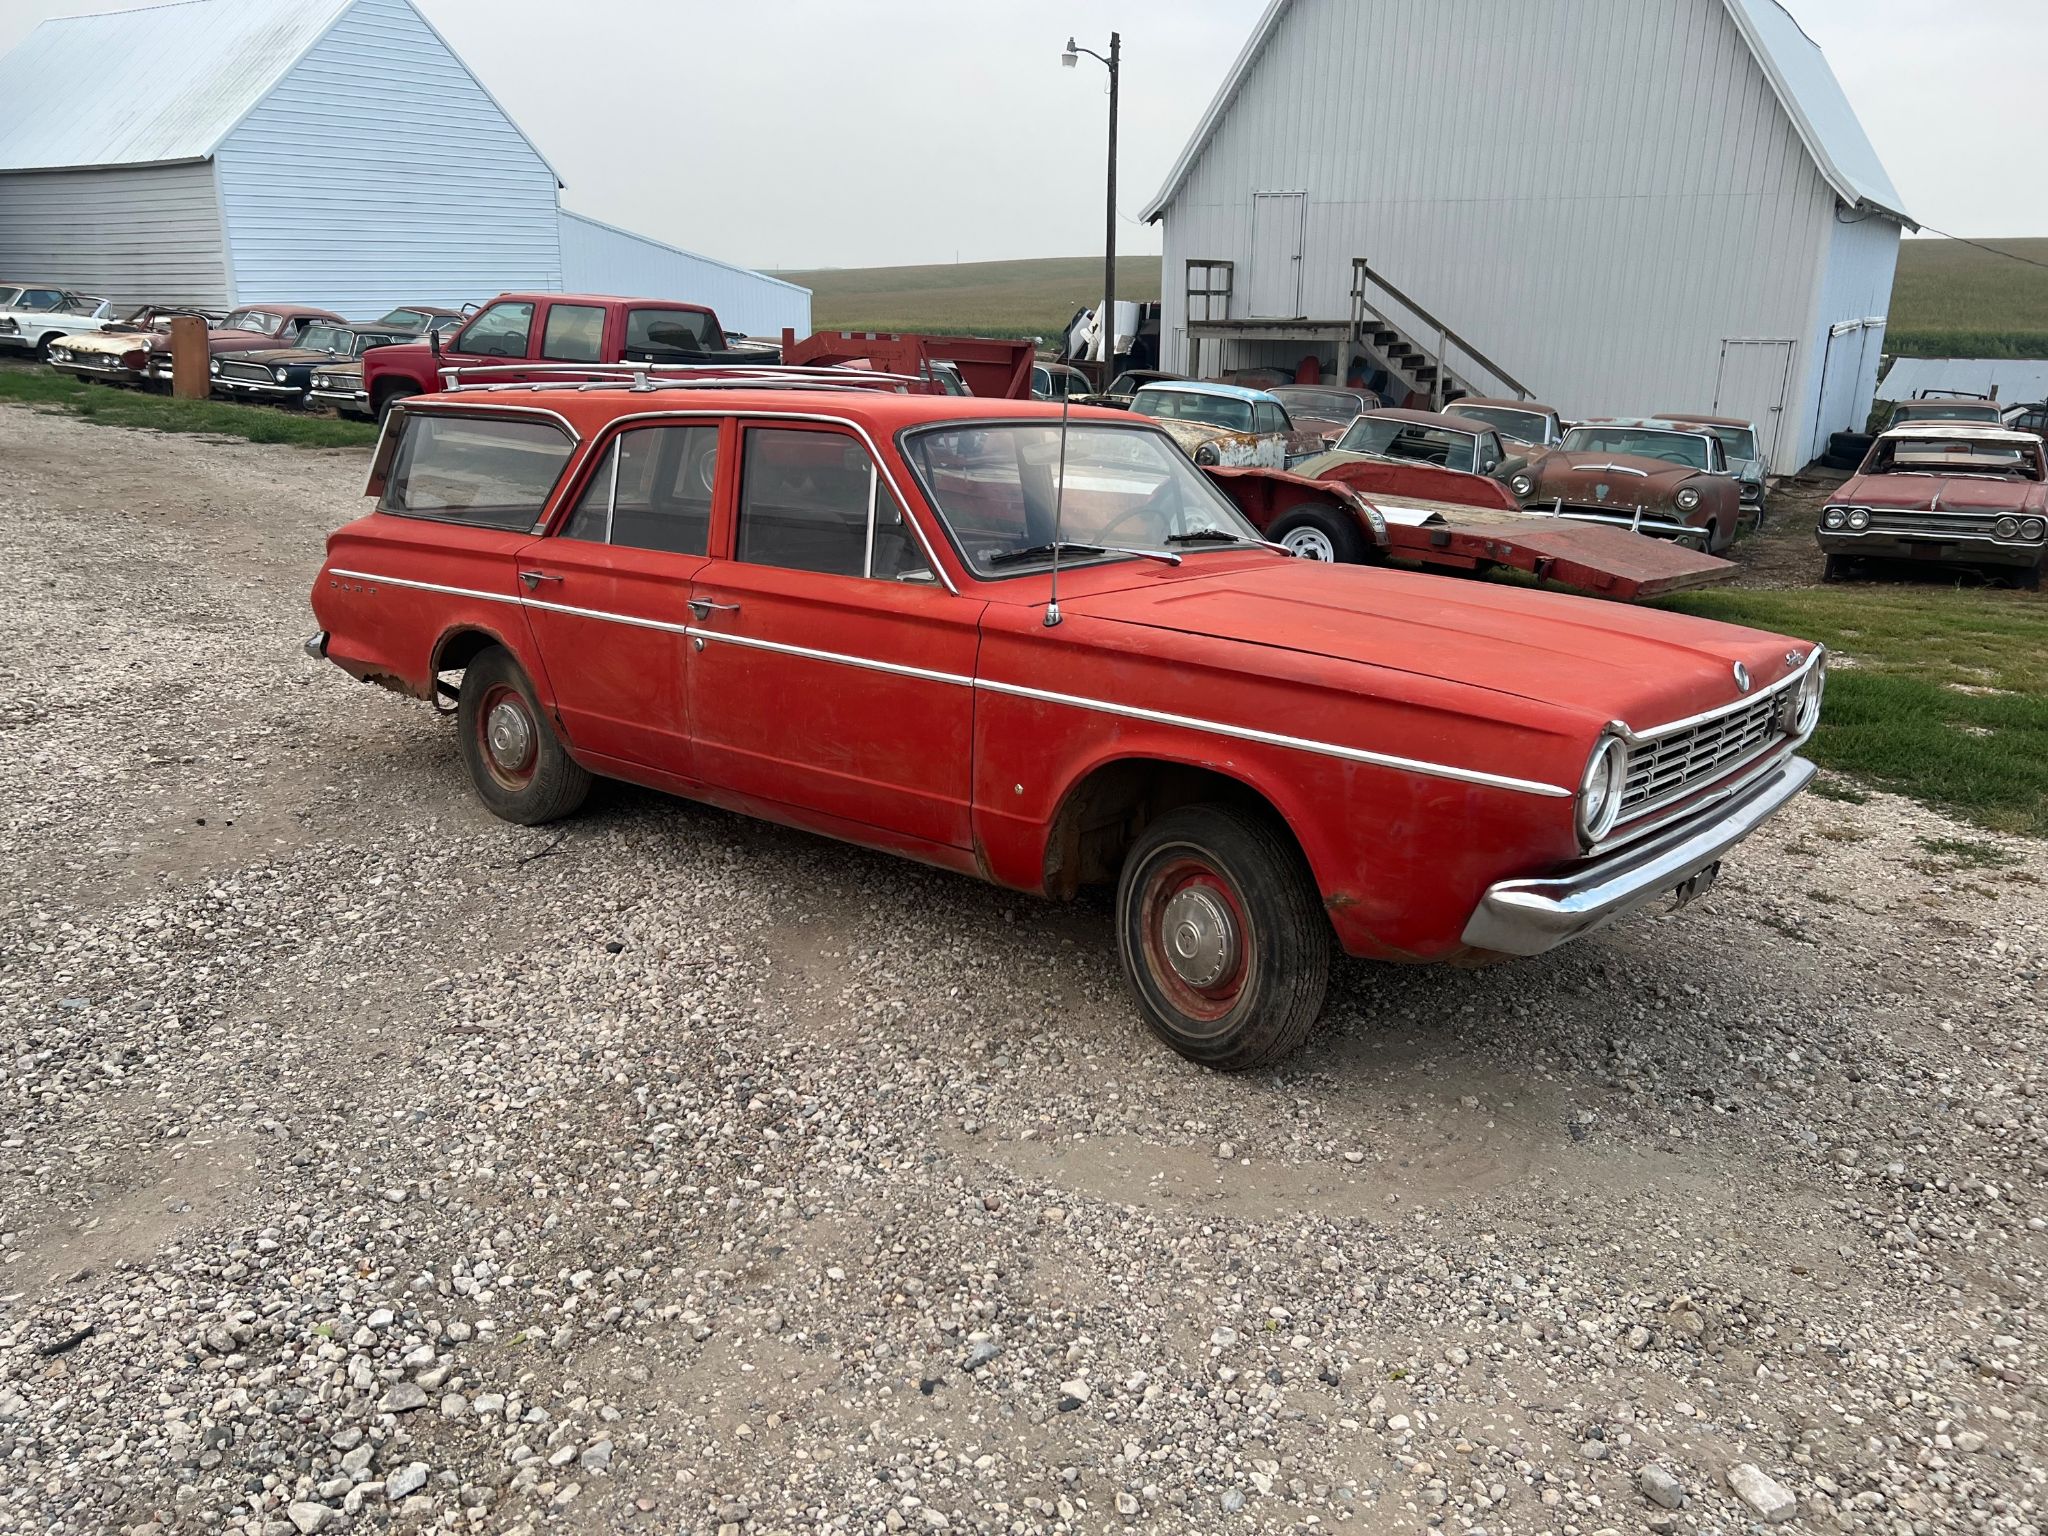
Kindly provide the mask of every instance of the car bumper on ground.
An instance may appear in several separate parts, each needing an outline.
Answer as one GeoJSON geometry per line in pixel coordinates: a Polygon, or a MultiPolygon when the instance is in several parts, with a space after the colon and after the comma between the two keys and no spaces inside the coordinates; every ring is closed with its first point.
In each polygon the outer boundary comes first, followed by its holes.
{"type": "Polygon", "coordinates": [[[1889,531],[1822,530],[1816,532],[1817,543],[1825,555],[1857,559],[1881,559],[1976,566],[1993,566],[2041,569],[2048,547],[2038,541],[2001,540],[1989,535],[1971,534],[1912,535],[1889,531]]]}
{"type": "Polygon", "coordinates": [[[1468,922],[1462,939],[1474,949],[1521,957],[1540,954],[1602,927],[1668,894],[1687,901],[1712,884],[1721,858],[1804,789],[1817,771],[1810,761],[1794,756],[1707,813],[1554,878],[1501,882],[1488,890],[1468,922]]]}

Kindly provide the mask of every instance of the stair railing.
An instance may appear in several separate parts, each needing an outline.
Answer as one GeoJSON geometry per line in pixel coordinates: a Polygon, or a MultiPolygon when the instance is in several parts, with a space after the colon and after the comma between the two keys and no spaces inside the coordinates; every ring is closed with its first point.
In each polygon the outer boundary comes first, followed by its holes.
{"type": "Polygon", "coordinates": [[[1440,408],[1450,369],[1449,354],[1453,347],[1508,388],[1517,400],[1531,399],[1533,391],[1371,268],[1368,258],[1353,258],[1352,306],[1353,339],[1361,338],[1368,318],[1406,338],[1414,332],[1413,324],[1397,322],[1386,314],[1382,303],[1369,301],[1368,286],[1381,292],[1419,321],[1424,331],[1435,331],[1437,348],[1433,357],[1419,340],[1410,343],[1434,366],[1429,396],[1432,408],[1440,408]]]}

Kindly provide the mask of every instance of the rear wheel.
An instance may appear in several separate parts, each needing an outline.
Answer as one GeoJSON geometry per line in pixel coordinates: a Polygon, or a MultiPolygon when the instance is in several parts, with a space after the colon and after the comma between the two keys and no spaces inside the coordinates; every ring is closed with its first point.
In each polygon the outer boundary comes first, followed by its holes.
{"type": "Polygon", "coordinates": [[[457,714],[458,742],[474,788],[487,807],[499,817],[525,826],[556,820],[577,810],[588,794],[592,775],[569,757],[539,704],[528,679],[507,650],[495,646],[478,654],[465,670],[457,714]]]}
{"type": "Polygon", "coordinates": [[[1355,524],[1338,510],[1323,505],[1307,504],[1290,509],[1273,522],[1266,536],[1285,547],[1298,558],[1331,563],[1361,563],[1365,558],[1365,543],[1355,524]]]}
{"type": "Polygon", "coordinates": [[[1148,1028],[1174,1051],[1199,1064],[1223,1071],[1249,1070],[1276,1062],[1299,1048],[1321,1013],[1332,960],[1332,934],[1307,864],[1282,827],[1272,820],[1223,805],[1205,804],[1174,811],[1145,828],[1124,862],[1117,897],[1118,942],[1124,972],[1148,1028]]]}

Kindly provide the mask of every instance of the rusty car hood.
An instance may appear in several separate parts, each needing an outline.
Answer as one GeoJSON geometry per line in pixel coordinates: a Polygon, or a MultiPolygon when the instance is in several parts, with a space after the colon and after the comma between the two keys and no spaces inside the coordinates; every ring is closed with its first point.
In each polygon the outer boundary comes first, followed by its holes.
{"type": "Polygon", "coordinates": [[[1569,500],[1585,500],[1593,489],[1603,483],[1610,487],[1609,499],[1622,506],[1638,499],[1635,492],[1647,490],[1660,499],[1667,499],[1691,481],[1708,478],[1708,472],[1662,460],[1622,454],[1554,450],[1532,458],[1525,470],[1537,483],[1536,491],[1525,500],[1539,501],[1561,496],[1569,500]]]}
{"type": "Polygon", "coordinates": [[[1891,510],[1934,510],[1961,513],[2048,515],[2048,484],[1989,476],[1911,473],[1858,475],[1850,479],[1828,498],[1831,505],[1861,506],[1891,510]]]}
{"type": "Polygon", "coordinates": [[[1273,560],[1202,576],[1180,571],[1063,603],[1068,613],[1299,652],[1442,680],[1559,706],[1644,729],[1741,700],[1733,663],[1746,665],[1755,691],[1793,671],[1813,650],[1811,643],[1675,613],[1627,607],[1558,594],[1361,566],[1273,560]]]}

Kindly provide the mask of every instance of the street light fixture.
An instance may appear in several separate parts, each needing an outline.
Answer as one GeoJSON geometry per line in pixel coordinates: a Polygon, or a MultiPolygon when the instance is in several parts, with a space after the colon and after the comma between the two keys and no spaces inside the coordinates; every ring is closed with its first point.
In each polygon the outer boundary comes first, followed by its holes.
{"type": "Polygon", "coordinates": [[[1097,327],[1102,349],[1102,375],[1099,386],[1107,390],[1115,370],[1116,194],[1120,34],[1112,32],[1107,56],[1079,47],[1071,36],[1061,57],[1062,67],[1076,68],[1079,54],[1086,53],[1106,66],[1109,78],[1109,93],[1104,297],[1097,327]]]}

